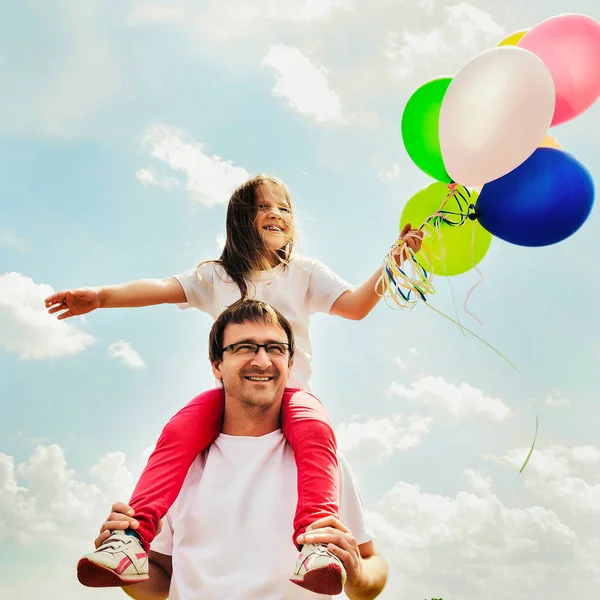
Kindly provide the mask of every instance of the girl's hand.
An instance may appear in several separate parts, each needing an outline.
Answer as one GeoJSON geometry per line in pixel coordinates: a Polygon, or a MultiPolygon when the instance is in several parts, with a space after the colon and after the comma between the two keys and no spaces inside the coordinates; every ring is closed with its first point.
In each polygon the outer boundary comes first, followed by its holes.
{"type": "Polygon", "coordinates": [[[351,531],[335,517],[331,516],[320,519],[308,526],[305,533],[297,538],[298,544],[310,543],[327,545],[327,549],[340,559],[344,566],[347,574],[346,591],[356,588],[360,589],[364,579],[363,568],[363,562],[359,546],[351,531]]]}
{"type": "Polygon", "coordinates": [[[95,288],[81,288],[73,290],[68,290],[57,292],[45,299],[45,305],[51,315],[60,312],[57,316],[58,320],[62,320],[68,318],[78,315],[83,315],[101,307],[102,300],[100,290],[95,288]]]}
{"type": "Polygon", "coordinates": [[[112,505],[110,514],[102,525],[98,536],[94,542],[96,549],[110,536],[110,532],[116,530],[123,530],[130,528],[135,530],[139,527],[139,523],[134,517],[134,510],[129,506],[121,502],[117,502],[112,505]]]}
{"type": "MultiPolygon", "coordinates": [[[[134,530],[139,528],[139,523],[134,517],[135,511],[125,503],[117,502],[112,505],[110,514],[100,528],[99,534],[95,540],[94,543],[96,549],[103,544],[106,539],[110,536],[110,532],[116,530],[124,530],[130,528],[134,530]]],[[[156,535],[159,534],[162,528],[162,519],[157,524],[156,535]]]]}
{"type": "Polygon", "coordinates": [[[400,235],[398,239],[406,243],[407,245],[415,254],[419,252],[421,248],[424,235],[423,231],[419,229],[413,229],[410,223],[407,223],[403,228],[400,235]]]}

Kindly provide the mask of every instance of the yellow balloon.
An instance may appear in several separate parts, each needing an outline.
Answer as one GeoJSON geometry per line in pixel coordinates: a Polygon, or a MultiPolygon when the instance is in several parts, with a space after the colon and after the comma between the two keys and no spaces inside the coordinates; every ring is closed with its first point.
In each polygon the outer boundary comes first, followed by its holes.
{"type": "Polygon", "coordinates": [[[497,46],[516,46],[521,39],[523,38],[526,33],[528,33],[529,29],[521,30],[510,34],[497,44],[497,46]]]}
{"type": "Polygon", "coordinates": [[[562,147],[559,142],[551,136],[547,134],[542,141],[539,146],[540,147],[545,147],[550,148],[561,149],[562,147]]]}

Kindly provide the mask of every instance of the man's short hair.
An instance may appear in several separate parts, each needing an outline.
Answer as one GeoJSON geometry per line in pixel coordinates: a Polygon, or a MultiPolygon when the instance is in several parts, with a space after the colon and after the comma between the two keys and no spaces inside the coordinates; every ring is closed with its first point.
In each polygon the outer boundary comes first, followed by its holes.
{"type": "Polygon", "coordinates": [[[289,346],[289,358],[293,359],[295,348],[294,336],[289,321],[276,309],[264,302],[255,300],[242,299],[228,307],[217,317],[212,326],[209,337],[209,358],[212,363],[223,360],[223,340],[226,327],[230,324],[242,324],[246,322],[257,322],[281,327],[285,332],[289,346]]]}

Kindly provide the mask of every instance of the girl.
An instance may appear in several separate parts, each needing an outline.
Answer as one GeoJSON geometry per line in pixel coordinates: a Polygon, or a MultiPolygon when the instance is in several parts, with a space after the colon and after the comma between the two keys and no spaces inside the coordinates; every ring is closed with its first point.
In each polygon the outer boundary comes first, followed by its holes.
{"type": "MultiPolygon", "coordinates": [[[[241,298],[252,298],[266,302],[281,312],[291,324],[296,342],[296,351],[289,387],[308,390],[311,371],[311,346],[308,332],[310,314],[323,312],[354,320],[363,319],[379,301],[381,290],[376,288],[380,273],[379,269],[360,287],[354,288],[318,261],[292,255],[295,239],[292,205],[286,186],[276,178],[260,175],[247,180],[232,195],[227,208],[225,246],[220,259],[205,262],[181,275],[161,280],[141,280],[117,286],[60,291],[44,300],[49,312],[62,319],[85,314],[99,308],[138,307],[166,303],[179,304],[182,308],[195,307],[216,318],[225,308],[241,298]]],[[[135,532],[129,530],[111,535],[96,551],[82,558],[78,565],[78,577],[83,584],[92,587],[121,586],[148,579],[147,554],[160,521],[177,497],[189,468],[197,456],[206,449],[219,433],[223,407],[223,392],[217,388],[196,397],[166,425],[129,502],[139,524],[135,532]]],[[[328,515],[338,516],[338,482],[335,437],[324,408],[314,396],[303,392],[298,394],[285,394],[282,409],[282,429],[294,452],[298,470],[298,502],[294,525],[294,542],[313,521],[328,515]]],[[[292,581],[314,593],[340,594],[346,579],[342,562],[323,545],[304,544],[292,581]]],[[[407,225],[400,235],[415,253],[420,249],[422,234],[407,225]]]]}

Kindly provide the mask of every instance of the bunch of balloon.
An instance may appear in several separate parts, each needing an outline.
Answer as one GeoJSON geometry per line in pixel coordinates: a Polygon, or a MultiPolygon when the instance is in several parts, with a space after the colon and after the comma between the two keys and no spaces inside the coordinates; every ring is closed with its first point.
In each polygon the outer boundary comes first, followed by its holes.
{"type": "Polygon", "coordinates": [[[594,201],[594,185],[590,174],[574,157],[564,151],[548,132],[551,127],[569,121],[587,110],[600,96],[600,23],[585,15],[570,14],[553,17],[528,30],[515,32],[490,49],[473,58],[453,77],[441,77],[425,83],[411,95],[402,114],[401,132],[406,151],[416,165],[436,181],[413,196],[402,211],[400,227],[408,222],[425,230],[422,252],[416,258],[401,242],[390,250],[382,274],[386,289],[398,304],[410,304],[410,294],[401,294],[401,289],[418,292],[416,299],[425,299],[423,291],[433,291],[429,281],[432,274],[454,276],[474,268],[484,257],[494,236],[521,246],[542,246],[562,241],[579,229],[589,216],[594,201]],[[397,264],[410,265],[414,272],[409,274],[397,264]]]}
{"type": "MultiPolygon", "coordinates": [[[[594,182],[588,170],[570,154],[563,151],[558,144],[545,143],[521,164],[505,175],[484,185],[475,208],[478,220],[493,235],[511,243],[523,246],[543,246],[557,243],[573,235],[587,220],[594,204],[594,182]]],[[[600,96],[600,23],[586,15],[569,14],[553,17],[524,32],[515,42],[517,48],[530,52],[542,61],[552,77],[555,93],[555,104],[550,127],[571,121],[591,107],[600,96]]]]}

